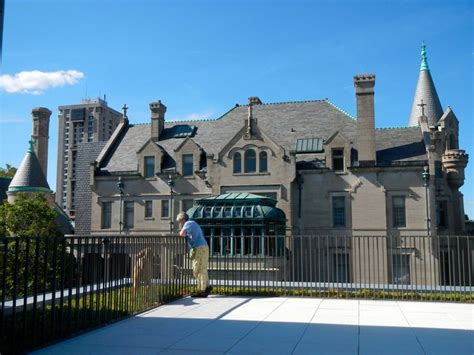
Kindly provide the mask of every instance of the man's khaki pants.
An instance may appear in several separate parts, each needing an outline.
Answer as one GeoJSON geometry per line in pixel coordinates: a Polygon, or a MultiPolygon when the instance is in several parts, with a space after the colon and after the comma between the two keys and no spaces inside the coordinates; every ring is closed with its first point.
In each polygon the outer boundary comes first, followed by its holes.
{"type": "Polygon", "coordinates": [[[201,246],[195,248],[195,255],[193,261],[192,259],[193,275],[197,281],[197,286],[200,291],[205,291],[209,283],[208,272],[209,254],[209,250],[208,246],[201,246]]]}

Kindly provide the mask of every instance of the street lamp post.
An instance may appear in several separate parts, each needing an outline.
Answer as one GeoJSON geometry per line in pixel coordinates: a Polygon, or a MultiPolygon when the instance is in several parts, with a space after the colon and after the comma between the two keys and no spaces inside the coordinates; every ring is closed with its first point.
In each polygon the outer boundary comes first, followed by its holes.
{"type": "Polygon", "coordinates": [[[120,194],[119,209],[120,207],[119,218],[119,234],[123,233],[122,232],[123,220],[122,222],[123,216],[122,211],[124,188],[124,184],[121,177],[118,178],[117,186],[119,190],[120,194]]]}
{"type": "Polygon", "coordinates": [[[429,203],[429,180],[430,176],[428,167],[426,165],[422,174],[422,179],[424,183],[425,191],[425,197],[426,217],[426,221],[427,235],[430,236],[430,224],[429,203]]]}
{"type": "Polygon", "coordinates": [[[170,188],[170,214],[169,212],[170,218],[170,223],[169,221],[170,227],[170,236],[173,232],[173,192],[174,182],[172,176],[173,175],[169,175],[168,184],[170,188]]]}

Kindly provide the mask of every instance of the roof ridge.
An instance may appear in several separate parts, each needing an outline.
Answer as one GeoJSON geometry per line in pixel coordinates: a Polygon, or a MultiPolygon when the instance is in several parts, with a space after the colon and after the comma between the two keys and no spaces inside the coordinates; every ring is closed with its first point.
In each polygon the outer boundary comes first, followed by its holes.
{"type": "Polygon", "coordinates": [[[399,129],[407,129],[420,128],[417,126],[394,126],[392,127],[379,127],[374,129],[378,130],[382,130],[399,129]]]}
{"type": "Polygon", "coordinates": [[[333,103],[327,98],[324,101],[326,102],[333,107],[342,113],[346,115],[352,119],[352,120],[356,120],[356,118],[349,113],[333,103]]]}
{"type": "MultiPolygon", "coordinates": [[[[326,98],[324,99],[318,99],[302,100],[292,101],[272,102],[264,103],[253,105],[254,107],[257,106],[279,105],[285,104],[302,103],[321,102],[323,102],[327,100],[326,98]]],[[[250,105],[246,104],[239,105],[235,107],[247,107],[250,105]]]]}

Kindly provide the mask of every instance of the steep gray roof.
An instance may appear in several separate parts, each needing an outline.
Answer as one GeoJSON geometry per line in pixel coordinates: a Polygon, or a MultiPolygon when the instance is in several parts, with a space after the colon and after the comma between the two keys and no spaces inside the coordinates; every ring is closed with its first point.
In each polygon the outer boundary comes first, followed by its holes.
{"type": "Polygon", "coordinates": [[[409,126],[418,126],[419,117],[423,114],[420,106],[421,100],[425,104],[424,111],[425,116],[427,116],[429,125],[432,126],[436,124],[443,114],[443,110],[428,66],[426,52],[424,44],[422,46],[422,51],[421,66],[411,112],[409,120],[409,126]]]}
{"type": "MultiPolygon", "coordinates": [[[[338,131],[351,141],[356,141],[356,122],[354,118],[335,106],[327,100],[310,101],[262,104],[253,106],[253,116],[261,130],[287,151],[295,150],[297,139],[316,138],[328,139],[334,132],[338,131]]],[[[217,155],[244,125],[248,115],[248,105],[235,107],[216,120],[167,122],[165,126],[165,134],[161,137],[171,137],[166,132],[176,125],[185,125],[196,126],[197,130],[192,139],[209,154],[217,155]]],[[[141,125],[129,125],[118,140],[108,158],[104,160],[101,170],[111,172],[137,172],[136,152],[150,139],[150,123],[141,125]]],[[[421,133],[419,128],[403,129],[396,129],[376,130],[377,150],[401,146],[421,141],[421,133]]],[[[175,149],[183,142],[183,138],[170,138],[155,142],[160,146],[174,159],[175,149]]]]}
{"type": "Polygon", "coordinates": [[[15,174],[9,186],[8,192],[22,191],[39,192],[49,192],[50,188],[41,168],[38,160],[31,146],[30,147],[15,174]]]}
{"type": "Polygon", "coordinates": [[[422,161],[427,159],[426,154],[426,149],[422,139],[421,129],[418,127],[407,127],[403,128],[376,129],[376,156],[378,165],[387,165],[397,161],[422,161]]]}

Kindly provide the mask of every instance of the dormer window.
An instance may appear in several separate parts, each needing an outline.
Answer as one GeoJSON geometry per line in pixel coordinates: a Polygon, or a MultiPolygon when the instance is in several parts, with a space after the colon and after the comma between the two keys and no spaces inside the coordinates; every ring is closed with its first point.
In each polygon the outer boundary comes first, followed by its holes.
{"type": "Polygon", "coordinates": [[[182,158],[182,175],[185,176],[192,176],[193,174],[193,155],[191,154],[184,154],[182,158]]]}
{"type": "Polygon", "coordinates": [[[244,156],[245,162],[245,173],[255,173],[256,171],[256,154],[254,150],[250,149],[246,151],[244,156]]]}
{"type": "Polygon", "coordinates": [[[332,166],[334,171],[344,171],[344,149],[342,148],[333,148],[332,151],[332,166]]]}
{"type": "Polygon", "coordinates": [[[241,154],[238,152],[236,152],[233,156],[233,173],[241,173],[241,154]]]}
{"type": "Polygon", "coordinates": [[[150,178],[154,177],[155,171],[155,157],[153,156],[145,156],[144,159],[144,168],[145,166],[144,173],[144,177],[146,178],[150,178]]]}
{"type": "Polygon", "coordinates": [[[259,171],[260,173],[269,171],[268,170],[268,166],[267,153],[265,152],[260,152],[259,155],[259,171]]]}

